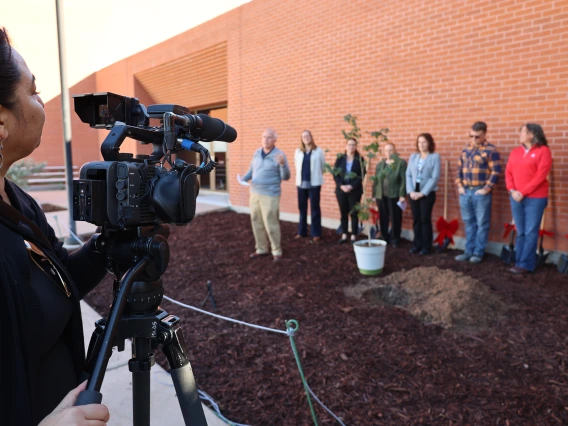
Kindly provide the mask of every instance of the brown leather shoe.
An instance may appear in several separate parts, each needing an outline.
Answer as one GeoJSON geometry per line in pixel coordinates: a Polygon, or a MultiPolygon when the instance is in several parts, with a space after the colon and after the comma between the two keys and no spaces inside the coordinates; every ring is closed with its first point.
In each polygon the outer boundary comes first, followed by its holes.
{"type": "Polygon", "coordinates": [[[315,236],[317,237],[313,237],[312,241],[315,242],[319,242],[321,239],[321,237],[315,236]]]}
{"type": "Polygon", "coordinates": [[[251,259],[255,259],[261,257],[267,256],[270,254],[268,253],[262,253],[254,252],[249,255],[250,260],[251,259]]]}
{"type": "Polygon", "coordinates": [[[296,240],[303,238],[303,236],[298,234],[297,233],[294,237],[295,241],[296,240]]]}
{"type": "Polygon", "coordinates": [[[273,261],[276,262],[280,262],[282,258],[282,255],[274,255],[273,257],[273,261]]]}
{"type": "Polygon", "coordinates": [[[530,272],[529,270],[519,267],[515,266],[511,268],[508,271],[516,275],[520,275],[529,274],[530,272]]]}

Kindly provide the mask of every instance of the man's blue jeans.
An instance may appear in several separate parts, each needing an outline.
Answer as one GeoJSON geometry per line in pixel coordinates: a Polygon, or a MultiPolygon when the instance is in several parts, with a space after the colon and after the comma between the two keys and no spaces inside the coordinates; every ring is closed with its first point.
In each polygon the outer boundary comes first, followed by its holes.
{"type": "Polygon", "coordinates": [[[519,202],[510,197],[511,208],[517,231],[515,244],[516,258],[516,266],[532,272],[536,268],[537,254],[536,256],[539,234],[539,230],[542,217],[545,208],[548,202],[548,198],[525,198],[519,202]]]}
{"type": "Polygon", "coordinates": [[[479,257],[483,257],[487,243],[490,225],[492,202],[492,191],[485,195],[476,195],[475,192],[484,187],[471,187],[465,188],[465,194],[460,194],[459,200],[462,219],[465,225],[466,242],[465,247],[465,253],[479,257]]]}

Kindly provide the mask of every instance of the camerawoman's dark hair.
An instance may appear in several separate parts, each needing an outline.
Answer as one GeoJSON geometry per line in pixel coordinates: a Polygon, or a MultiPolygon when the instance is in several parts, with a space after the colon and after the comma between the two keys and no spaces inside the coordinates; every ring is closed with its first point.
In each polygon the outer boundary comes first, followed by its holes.
{"type": "Polygon", "coordinates": [[[545,136],[544,132],[542,128],[539,124],[531,123],[527,123],[523,125],[527,130],[529,132],[533,135],[532,144],[539,146],[548,146],[548,142],[545,136]]]}
{"type": "Polygon", "coordinates": [[[20,72],[17,64],[14,60],[13,52],[8,34],[6,28],[0,28],[0,105],[12,110],[15,106],[15,94],[17,85],[21,78],[20,72]]]}

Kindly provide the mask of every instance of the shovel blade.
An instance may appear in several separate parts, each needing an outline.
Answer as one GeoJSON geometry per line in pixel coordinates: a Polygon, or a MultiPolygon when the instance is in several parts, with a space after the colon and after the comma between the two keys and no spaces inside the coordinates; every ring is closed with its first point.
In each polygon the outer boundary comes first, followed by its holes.
{"type": "Polygon", "coordinates": [[[549,252],[538,252],[537,255],[537,259],[536,266],[539,267],[544,265],[545,264],[549,254],[549,252]]]}
{"type": "Polygon", "coordinates": [[[558,271],[563,274],[566,274],[568,271],[568,255],[564,254],[563,253],[560,257],[560,258],[557,265],[558,271]]]}
{"type": "Polygon", "coordinates": [[[501,260],[506,264],[513,264],[515,263],[516,253],[514,249],[513,247],[513,249],[509,246],[504,246],[502,249],[500,256],[501,260]]]}

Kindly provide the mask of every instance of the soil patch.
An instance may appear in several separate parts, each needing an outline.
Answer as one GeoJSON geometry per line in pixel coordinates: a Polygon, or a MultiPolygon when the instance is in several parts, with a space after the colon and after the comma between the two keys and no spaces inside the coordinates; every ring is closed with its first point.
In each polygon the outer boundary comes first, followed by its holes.
{"type": "MultiPolygon", "coordinates": [[[[423,256],[407,254],[412,244],[404,240],[398,248],[387,247],[383,280],[397,272],[436,266],[439,270],[460,272],[483,283],[489,292],[515,308],[508,310],[498,324],[472,332],[460,332],[420,320],[403,309],[372,305],[366,300],[345,297],[344,289],[376,279],[362,277],[358,272],[352,245],[338,245],[339,236],[333,230],[325,229],[321,243],[311,243],[309,239],[294,240],[298,224],[282,222],[283,260],[275,264],[270,256],[249,260],[254,245],[249,216],[227,211],[198,216],[186,227],[173,227],[169,240],[171,256],[168,269],[163,276],[166,295],[187,304],[199,306],[207,294],[206,282],[210,279],[218,307],[216,313],[252,323],[284,330],[286,318],[299,320],[296,343],[306,377],[315,394],[348,425],[543,425],[568,424],[568,278],[559,274],[554,265],[546,265],[530,276],[513,277],[497,256],[486,256],[480,265],[455,261],[456,250],[423,256]]],[[[161,308],[180,317],[189,355],[198,385],[218,402],[223,414],[235,422],[263,426],[304,426],[313,425],[296,365],[286,336],[228,323],[164,302],[161,308]]],[[[112,300],[112,280],[108,279],[88,295],[87,302],[105,315],[112,300]]],[[[320,425],[337,425],[324,410],[314,403],[320,425]]],[[[164,365],[165,358],[159,354],[158,361],[164,365]]],[[[204,308],[213,310],[208,302],[204,308]]]]}
{"type": "Polygon", "coordinates": [[[446,328],[471,332],[496,323],[509,308],[499,297],[480,281],[462,273],[450,270],[445,270],[435,267],[418,267],[407,271],[396,272],[385,277],[362,280],[356,286],[345,289],[347,296],[365,299],[374,305],[399,307],[404,309],[424,323],[440,325],[446,328]]]}

